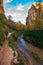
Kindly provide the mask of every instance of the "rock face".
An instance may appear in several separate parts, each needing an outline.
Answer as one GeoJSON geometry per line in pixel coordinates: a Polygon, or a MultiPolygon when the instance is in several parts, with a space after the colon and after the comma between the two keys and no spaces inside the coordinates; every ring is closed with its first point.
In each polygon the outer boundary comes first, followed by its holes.
{"type": "MultiPolygon", "coordinates": [[[[31,7],[28,11],[28,14],[26,20],[26,25],[31,24],[32,20],[35,20],[37,15],[38,7],[39,9],[38,3],[36,4],[35,2],[34,5],[33,3],[31,7]]],[[[42,10],[41,16],[43,12],[43,3],[41,3],[41,12],[42,10]]]]}
{"type": "Polygon", "coordinates": [[[3,4],[3,0],[0,0],[0,13],[4,14],[3,4]]]}
{"type": "Polygon", "coordinates": [[[5,40],[2,47],[1,46],[0,53],[0,65],[11,65],[11,64],[13,57],[13,52],[12,47],[11,49],[8,45],[8,41],[6,40],[5,40]]]}
{"type": "Polygon", "coordinates": [[[28,15],[26,19],[26,25],[30,24],[32,20],[34,20],[36,16],[36,13],[34,9],[34,8],[33,4],[30,9],[28,11],[28,15]]]}
{"type": "Polygon", "coordinates": [[[5,34],[5,40],[2,46],[1,48],[0,46],[0,65],[12,65],[13,63],[17,64],[18,60],[17,62],[17,53],[15,51],[16,56],[13,55],[14,52],[11,47],[9,47],[8,43],[8,39],[11,35],[12,34],[15,32],[9,33],[6,31],[5,34]]]}

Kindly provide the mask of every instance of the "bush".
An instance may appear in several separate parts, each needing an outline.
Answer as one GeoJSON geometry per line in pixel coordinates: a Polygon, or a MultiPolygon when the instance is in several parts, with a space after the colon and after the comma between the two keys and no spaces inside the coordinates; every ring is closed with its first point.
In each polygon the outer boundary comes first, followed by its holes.
{"type": "Polygon", "coordinates": [[[12,39],[13,38],[9,38],[8,43],[9,41],[9,45],[13,50],[14,48],[14,43],[12,39]]]}
{"type": "Polygon", "coordinates": [[[38,47],[43,48],[43,30],[26,30],[24,33],[24,39],[29,42],[38,47]]]}
{"type": "Polygon", "coordinates": [[[4,39],[4,34],[0,33],[0,46],[2,46],[4,39]]]}
{"type": "Polygon", "coordinates": [[[17,30],[19,31],[15,31],[13,35],[12,33],[13,39],[17,40],[20,35],[25,31],[23,30],[17,30]]]}
{"type": "Polygon", "coordinates": [[[23,59],[20,59],[18,64],[16,65],[24,65],[24,63],[23,59]]]}

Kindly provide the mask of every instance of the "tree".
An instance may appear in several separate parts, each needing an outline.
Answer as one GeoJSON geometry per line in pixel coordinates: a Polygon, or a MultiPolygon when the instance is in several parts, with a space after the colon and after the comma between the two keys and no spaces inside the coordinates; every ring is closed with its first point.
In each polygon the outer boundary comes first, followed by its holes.
{"type": "Polygon", "coordinates": [[[16,30],[23,30],[25,27],[25,25],[20,23],[16,23],[15,26],[16,30]]]}
{"type": "Polygon", "coordinates": [[[8,17],[9,20],[12,20],[12,16],[10,14],[8,17]]]}

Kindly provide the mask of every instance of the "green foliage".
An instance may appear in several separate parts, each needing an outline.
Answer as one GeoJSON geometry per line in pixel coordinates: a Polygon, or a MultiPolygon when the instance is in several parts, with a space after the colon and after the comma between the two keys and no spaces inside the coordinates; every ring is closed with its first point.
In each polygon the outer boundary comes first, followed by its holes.
{"type": "Polygon", "coordinates": [[[13,55],[16,56],[16,53],[14,51],[13,55]]]}
{"type": "Polygon", "coordinates": [[[21,59],[17,65],[24,65],[24,61],[21,59]]]}
{"type": "Polygon", "coordinates": [[[4,24],[5,24],[5,23],[7,20],[5,16],[6,15],[0,14],[0,22],[4,24]]]}
{"type": "Polygon", "coordinates": [[[16,30],[13,35],[12,33],[12,36],[15,41],[16,39],[17,41],[18,36],[18,32],[16,30]]]}
{"type": "Polygon", "coordinates": [[[24,39],[29,42],[38,47],[43,48],[43,30],[26,30],[24,33],[24,39]]]}
{"type": "Polygon", "coordinates": [[[23,30],[17,30],[19,31],[15,31],[13,35],[12,33],[13,39],[17,40],[20,35],[25,31],[23,30]]]}
{"type": "Polygon", "coordinates": [[[16,23],[15,25],[15,29],[18,30],[23,30],[25,27],[25,25],[20,23],[16,23]]]}
{"type": "Polygon", "coordinates": [[[15,30],[15,26],[14,28],[15,24],[13,21],[9,20],[8,21],[4,14],[0,14],[0,23],[1,23],[3,28],[5,29],[6,28],[8,30],[13,29],[11,30],[15,30]]]}
{"type": "MultiPolygon", "coordinates": [[[[0,37],[0,45],[2,45],[4,41],[4,33],[6,30],[9,31],[13,31],[14,29],[14,23],[11,21],[6,19],[5,15],[4,14],[0,14],[0,32],[1,30],[0,37]]],[[[14,43],[13,45],[14,41],[13,43],[12,39],[9,39],[9,46],[13,48],[14,48],[14,43]]],[[[12,37],[11,36],[11,38],[12,38],[12,37]]]]}
{"type": "Polygon", "coordinates": [[[13,38],[9,38],[8,42],[9,40],[9,45],[13,50],[14,48],[14,43],[12,39],[13,38]]]}
{"type": "Polygon", "coordinates": [[[0,46],[2,46],[4,40],[4,36],[1,32],[0,34],[0,46]]]}

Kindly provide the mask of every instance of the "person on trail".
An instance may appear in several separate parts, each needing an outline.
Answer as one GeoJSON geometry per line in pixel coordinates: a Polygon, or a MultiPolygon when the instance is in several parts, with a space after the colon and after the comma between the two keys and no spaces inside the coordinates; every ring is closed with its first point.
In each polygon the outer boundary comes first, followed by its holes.
{"type": "Polygon", "coordinates": [[[8,31],[6,31],[5,34],[6,36],[5,38],[7,41],[8,37],[7,39],[8,33],[8,31]]]}
{"type": "Polygon", "coordinates": [[[11,33],[7,31],[5,31],[5,38],[6,40],[15,32],[11,32],[11,33]]]}
{"type": "Polygon", "coordinates": [[[5,39],[1,48],[0,53],[0,65],[11,65],[11,62],[14,56],[13,55],[14,52],[12,48],[10,47],[9,46],[8,39],[11,35],[13,32],[9,33],[6,31],[5,34],[5,39]]]}

